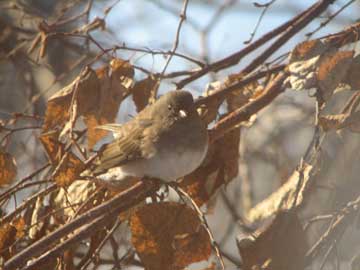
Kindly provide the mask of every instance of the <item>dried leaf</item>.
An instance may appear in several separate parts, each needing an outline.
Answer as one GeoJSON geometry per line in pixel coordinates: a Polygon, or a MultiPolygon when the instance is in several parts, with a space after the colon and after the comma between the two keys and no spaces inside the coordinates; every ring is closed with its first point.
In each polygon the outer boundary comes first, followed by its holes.
{"type": "MultiPolygon", "coordinates": [[[[258,94],[262,92],[262,87],[260,86],[259,85],[257,81],[255,81],[245,86],[234,91],[233,91],[227,96],[226,100],[228,105],[228,109],[229,111],[233,111],[241,107],[247,103],[255,96],[260,95],[258,94]]],[[[224,83],[228,86],[235,83],[243,78],[242,74],[236,74],[228,76],[227,81],[224,83]]]]}
{"type": "Polygon", "coordinates": [[[85,68],[75,80],[52,96],[48,101],[43,130],[45,132],[57,126],[63,127],[70,118],[70,108],[73,96],[76,92],[76,98],[78,106],[77,111],[77,116],[82,115],[92,110],[96,111],[96,106],[99,100],[99,88],[100,86],[95,72],[89,68],[85,68]]]}
{"type": "Polygon", "coordinates": [[[345,78],[344,83],[349,84],[353,91],[354,90],[360,90],[360,54],[353,59],[353,60],[345,78]]]}
{"type": "Polygon", "coordinates": [[[66,152],[59,163],[55,170],[53,174],[53,178],[59,186],[63,187],[68,185],[70,184],[79,177],[80,173],[84,170],[84,166],[83,162],[72,153],[70,152],[66,152]]]}
{"type": "Polygon", "coordinates": [[[322,94],[322,98],[326,101],[333,95],[334,91],[338,86],[341,81],[343,81],[349,69],[353,59],[354,51],[339,51],[332,54],[326,54],[322,57],[318,67],[317,76],[318,85],[320,90],[322,94]]]}
{"type": "MultiPolygon", "coordinates": [[[[210,123],[215,120],[218,114],[218,111],[220,107],[224,100],[224,98],[220,97],[213,99],[209,102],[207,102],[207,104],[202,105],[198,108],[198,112],[203,121],[208,125],[210,123]]],[[[220,91],[223,86],[224,88],[224,86],[220,81],[216,81],[211,83],[207,84],[205,91],[203,95],[205,97],[211,95],[215,92],[216,92],[220,91]]]]}
{"type": "Polygon", "coordinates": [[[0,149],[0,188],[10,184],[14,179],[17,173],[17,167],[15,159],[8,153],[3,151],[4,150],[0,149]]]}
{"type": "Polygon", "coordinates": [[[149,104],[147,103],[152,103],[155,99],[155,94],[159,85],[158,80],[151,76],[150,76],[145,79],[137,82],[136,82],[134,86],[131,91],[132,93],[133,100],[136,106],[137,112],[139,112],[143,109],[149,104]]]}
{"type": "Polygon", "coordinates": [[[51,131],[47,132],[41,134],[39,138],[39,139],[44,147],[48,157],[50,161],[53,165],[58,163],[60,159],[64,152],[65,147],[63,143],[59,142],[59,138],[60,132],[56,130],[51,131]]]}
{"type": "Polygon", "coordinates": [[[41,238],[45,233],[45,226],[48,221],[51,217],[46,217],[47,212],[48,212],[46,207],[45,207],[43,202],[45,198],[41,197],[38,197],[35,204],[31,217],[31,223],[29,233],[29,238],[34,240],[37,239],[41,238]]]}
{"type": "Polygon", "coordinates": [[[228,183],[237,176],[238,172],[239,145],[240,139],[240,129],[237,128],[227,133],[213,144],[210,145],[207,156],[201,166],[189,175],[185,176],[180,183],[180,185],[194,200],[199,206],[208,201],[210,198],[217,190],[221,186],[228,183]]]}
{"type": "Polygon", "coordinates": [[[290,74],[288,81],[293,89],[299,91],[300,91],[312,88],[316,86],[316,71],[320,56],[316,56],[308,60],[300,61],[295,62],[288,65],[288,69],[290,74]]]}
{"type": "Polygon", "coordinates": [[[0,226],[0,257],[4,258],[4,260],[7,260],[10,256],[11,258],[11,246],[15,241],[16,232],[16,228],[10,224],[8,223],[6,223],[0,226]]]}
{"type": "Polygon", "coordinates": [[[12,226],[14,226],[16,230],[16,239],[18,239],[24,237],[25,233],[25,225],[26,225],[24,217],[20,217],[12,221],[12,226]]]}
{"type": "Polygon", "coordinates": [[[315,40],[306,41],[298,44],[292,51],[289,58],[289,62],[292,63],[300,61],[305,61],[317,56],[321,55],[326,52],[329,48],[327,45],[320,40],[319,39],[315,39],[315,40]]]}
{"type": "Polygon", "coordinates": [[[339,51],[335,48],[330,47],[319,40],[313,40],[302,43],[295,47],[295,48],[290,55],[288,69],[290,75],[288,81],[294,90],[303,90],[318,87],[322,95],[323,100],[325,101],[329,100],[338,86],[344,79],[351,65],[354,53],[353,51],[339,51]]]}
{"type": "Polygon", "coordinates": [[[305,260],[304,260],[307,249],[306,236],[298,217],[295,211],[281,211],[269,221],[263,222],[263,224],[260,228],[250,235],[238,236],[237,241],[238,249],[243,261],[243,266],[244,270],[261,269],[271,269],[282,270],[293,269],[297,270],[304,269],[305,265],[305,260]]]}
{"type": "Polygon", "coordinates": [[[360,111],[358,111],[351,114],[349,113],[333,115],[329,115],[321,116],[319,118],[319,123],[321,127],[322,127],[324,131],[335,130],[336,130],[348,127],[350,131],[356,132],[360,132],[360,111]]]}
{"type": "Polygon", "coordinates": [[[110,66],[106,66],[96,70],[96,72],[99,82],[101,88],[99,98],[97,101],[97,109],[89,112],[84,115],[84,119],[88,129],[88,148],[91,149],[95,143],[107,134],[107,131],[96,129],[97,126],[106,124],[114,121],[116,117],[120,105],[126,92],[128,92],[133,82],[134,70],[131,64],[127,61],[119,59],[114,59],[110,62],[110,66]]]}
{"type": "Polygon", "coordinates": [[[294,172],[286,182],[277,190],[264,200],[252,208],[247,215],[247,219],[251,222],[255,222],[269,217],[275,214],[280,210],[288,210],[292,208],[295,198],[296,200],[296,206],[300,206],[302,204],[304,196],[306,195],[307,188],[311,182],[313,170],[313,166],[308,164],[304,163],[302,167],[294,171],[294,172]],[[300,180],[300,186],[298,186],[300,180]]]}
{"type": "Polygon", "coordinates": [[[146,269],[178,269],[182,269],[192,263],[206,260],[210,257],[211,251],[211,245],[205,229],[203,228],[195,211],[184,205],[171,202],[165,202],[145,205],[138,209],[131,215],[130,222],[130,226],[132,234],[132,242],[140,258],[146,269]]]}
{"type": "MultiPolygon", "coordinates": [[[[94,182],[85,180],[76,180],[69,185],[66,189],[62,188],[59,191],[55,196],[53,200],[55,207],[62,210],[56,213],[58,219],[65,220],[73,217],[76,211],[81,204],[85,202],[96,192],[97,188],[94,182]]],[[[92,202],[88,207],[83,207],[84,211],[93,206],[92,202]]]]}
{"type": "Polygon", "coordinates": [[[312,88],[316,86],[316,74],[317,66],[321,56],[330,49],[321,40],[312,40],[310,41],[306,41],[299,44],[293,49],[290,55],[288,68],[290,75],[288,80],[294,90],[299,90],[299,91],[312,88]]]}

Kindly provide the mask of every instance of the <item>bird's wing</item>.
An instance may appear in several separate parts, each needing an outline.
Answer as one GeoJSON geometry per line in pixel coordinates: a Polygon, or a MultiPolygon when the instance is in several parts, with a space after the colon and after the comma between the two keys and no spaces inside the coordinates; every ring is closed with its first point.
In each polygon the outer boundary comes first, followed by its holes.
{"type": "Polygon", "coordinates": [[[132,125],[116,126],[116,130],[107,129],[117,133],[122,134],[112,142],[103,146],[99,151],[99,158],[95,164],[91,171],[93,175],[98,175],[104,173],[109,169],[114,167],[123,165],[129,162],[145,158],[143,149],[142,149],[144,137],[144,132],[149,125],[151,125],[151,121],[137,121],[136,125],[132,125]]]}

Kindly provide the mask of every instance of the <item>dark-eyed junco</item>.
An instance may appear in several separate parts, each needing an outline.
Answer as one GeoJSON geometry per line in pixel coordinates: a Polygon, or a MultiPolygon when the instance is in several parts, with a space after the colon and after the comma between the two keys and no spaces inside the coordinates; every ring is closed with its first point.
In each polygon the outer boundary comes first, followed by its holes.
{"type": "Polygon", "coordinates": [[[93,177],[99,180],[105,181],[115,186],[117,182],[130,177],[147,177],[160,179],[168,182],[173,181],[195,170],[202,162],[206,154],[208,146],[208,137],[206,125],[202,121],[197,112],[191,93],[182,90],[168,92],[162,96],[153,104],[148,106],[135,117],[128,122],[122,125],[116,124],[110,124],[98,127],[113,132],[114,141],[105,145],[100,149],[98,158],[89,169],[82,174],[82,176],[93,177]]]}

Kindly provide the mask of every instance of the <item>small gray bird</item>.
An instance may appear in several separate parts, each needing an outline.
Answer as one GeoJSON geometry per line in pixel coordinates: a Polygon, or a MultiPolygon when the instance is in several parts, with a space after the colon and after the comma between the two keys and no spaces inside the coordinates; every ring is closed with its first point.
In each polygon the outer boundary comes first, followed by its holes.
{"type": "Polygon", "coordinates": [[[202,162],[207,152],[208,144],[208,135],[206,126],[198,115],[191,93],[182,90],[180,91],[171,91],[162,96],[153,104],[148,106],[135,117],[128,122],[122,125],[114,124],[110,124],[98,127],[113,132],[114,141],[105,145],[100,149],[98,158],[90,168],[81,175],[91,177],[107,182],[106,184],[116,185],[116,183],[129,177],[147,177],[160,179],[169,182],[173,181],[195,170],[202,162]]]}

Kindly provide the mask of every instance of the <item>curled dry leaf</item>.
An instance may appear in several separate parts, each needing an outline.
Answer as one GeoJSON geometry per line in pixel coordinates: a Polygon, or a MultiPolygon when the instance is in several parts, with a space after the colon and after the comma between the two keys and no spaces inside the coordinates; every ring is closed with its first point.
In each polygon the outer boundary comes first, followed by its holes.
{"type": "Polygon", "coordinates": [[[72,153],[70,152],[66,152],[55,169],[54,172],[52,176],[57,185],[63,187],[67,186],[70,184],[79,177],[80,173],[84,170],[84,165],[82,161],[72,153]]]}
{"type": "Polygon", "coordinates": [[[322,127],[324,131],[335,130],[346,128],[353,132],[360,132],[360,111],[356,111],[358,112],[351,113],[347,113],[334,115],[330,115],[320,116],[319,119],[319,123],[321,127],[322,127]]]}
{"type": "MultiPolygon", "coordinates": [[[[96,192],[97,188],[94,182],[86,180],[76,180],[69,185],[66,189],[62,188],[59,191],[53,198],[54,206],[58,209],[62,209],[61,211],[57,211],[56,215],[59,220],[65,221],[69,219],[67,218],[72,218],[80,205],[85,202],[96,192]]],[[[92,202],[89,207],[93,206],[92,202]]],[[[89,208],[84,208],[85,210],[89,208]]]]}
{"type": "Polygon", "coordinates": [[[29,238],[35,240],[41,238],[44,234],[45,236],[45,232],[46,222],[47,224],[51,216],[47,216],[48,210],[48,208],[44,206],[44,198],[42,197],[38,197],[36,201],[35,206],[32,212],[31,217],[31,223],[29,233],[29,238]]]}
{"type": "Polygon", "coordinates": [[[8,153],[4,151],[0,148],[0,188],[4,186],[9,185],[14,180],[17,173],[17,167],[15,159],[8,153]]]}
{"type": "MultiPolygon", "coordinates": [[[[220,107],[224,100],[224,98],[220,97],[219,98],[213,99],[205,105],[201,105],[198,111],[199,114],[205,123],[208,124],[215,120],[218,114],[218,111],[220,107]]],[[[208,84],[207,85],[203,96],[206,97],[212,94],[212,93],[220,91],[223,86],[223,85],[220,81],[216,81],[208,84]]]]}
{"type": "Polygon", "coordinates": [[[49,98],[45,115],[43,130],[45,132],[58,126],[63,127],[70,118],[70,107],[74,94],[78,105],[77,112],[78,116],[82,115],[90,110],[95,110],[99,99],[99,88],[100,86],[95,72],[87,66],[74,81],[59,91],[49,98]]]}
{"type": "Polygon", "coordinates": [[[108,133],[104,130],[96,129],[97,126],[112,122],[114,122],[121,103],[126,92],[128,92],[133,83],[134,69],[129,62],[119,59],[114,59],[110,62],[110,66],[106,66],[97,70],[96,71],[100,86],[100,93],[96,105],[96,110],[90,111],[84,115],[86,124],[88,128],[88,148],[91,149],[97,141],[108,133]]]}
{"type": "Polygon", "coordinates": [[[132,95],[136,108],[137,112],[139,112],[146,107],[149,103],[153,103],[155,99],[156,93],[159,86],[159,82],[153,76],[149,76],[149,77],[135,83],[134,87],[131,90],[132,95]]]}
{"type": "MultiPolygon", "coordinates": [[[[257,81],[254,81],[246,86],[230,92],[226,98],[227,103],[228,105],[228,109],[229,111],[233,111],[243,106],[247,103],[253,98],[257,96],[262,92],[263,88],[259,85],[257,81]]],[[[243,78],[243,74],[236,74],[228,76],[227,81],[224,83],[228,86],[235,83],[235,82],[239,81],[243,78]]]]}
{"type": "Polygon", "coordinates": [[[319,88],[322,94],[322,98],[326,101],[330,99],[333,94],[339,83],[343,81],[349,69],[354,55],[354,51],[339,51],[332,54],[326,54],[322,57],[318,67],[317,74],[317,80],[319,88]]]}
{"type": "Polygon", "coordinates": [[[329,48],[329,46],[320,40],[316,39],[315,40],[305,41],[301,43],[298,44],[291,52],[289,58],[289,62],[292,63],[300,61],[304,61],[309,60],[314,57],[321,55],[326,52],[329,48]]]}
{"type": "Polygon", "coordinates": [[[25,236],[25,225],[26,225],[24,217],[20,217],[12,221],[12,226],[14,226],[16,230],[16,239],[19,239],[25,236]]]}
{"type": "Polygon", "coordinates": [[[313,40],[304,42],[295,47],[290,56],[288,68],[290,75],[288,81],[294,90],[306,90],[314,87],[318,87],[322,95],[323,100],[325,101],[329,100],[338,86],[345,78],[352,62],[354,53],[353,51],[338,51],[337,49],[329,47],[328,45],[319,40],[313,40]]]}
{"type": "Polygon", "coordinates": [[[16,228],[9,223],[6,223],[0,226],[0,259],[1,257],[5,260],[6,260],[11,257],[11,245],[15,242],[16,238],[16,232],[17,234],[16,228]]]}
{"type": "Polygon", "coordinates": [[[240,254],[242,258],[244,270],[261,269],[270,269],[285,270],[289,269],[289,265],[292,265],[291,269],[299,270],[304,268],[305,264],[305,260],[304,260],[307,248],[306,236],[298,217],[295,211],[280,211],[273,217],[266,221],[254,232],[248,235],[242,235],[237,237],[237,243],[240,254]]]}
{"type": "Polygon", "coordinates": [[[283,185],[264,200],[256,205],[251,209],[247,215],[247,219],[250,222],[255,222],[269,217],[275,214],[280,210],[288,210],[292,208],[295,198],[296,200],[296,207],[301,205],[305,196],[314,174],[314,170],[313,166],[305,163],[304,162],[302,167],[297,169],[283,185]],[[299,185],[300,180],[300,187],[299,185]]]}
{"type": "Polygon", "coordinates": [[[48,101],[43,130],[45,132],[56,127],[62,128],[61,136],[65,135],[69,131],[73,128],[78,117],[83,116],[88,129],[88,147],[92,148],[95,143],[101,138],[106,135],[106,131],[100,130],[95,130],[96,126],[114,121],[125,92],[129,89],[133,82],[134,69],[129,62],[119,59],[113,59],[109,65],[94,71],[87,66],[75,80],[52,96],[48,101]]]}
{"type": "Polygon", "coordinates": [[[330,48],[320,40],[312,40],[310,41],[306,41],[297,45],[292,51],[289,58],[289,62],[288,69],[290,73],[289,82],[294,90],[303,90],[311,88],[315,86],[316,82],[316,71],[317,65],[322,54],[323,54],[330,48]]]}
{"type": "Polygon", "coordinates": [[[199,206],[208,201],[210,198],[217,190],[221,186],[228,183],[238,175],[239,141],[240,143],[240,129],[237,128],[227,133],[220,139],[209,146],[208,154],[203,163],[200,167],[190,174],[184,177],[180,183],[180,185],[194,200],[199,206]]]}
{"type": "Polygon", "coordinates": [[[360,90],[360,54],[353,59],[353,60],[350,67],[349,68],[346,76],[343,82],[347,84],[351,87],[352,90],[360,90]]]}
{"type": "Polygon", "coordinates": [[[201,224],[195,211],[185,205],[172,202],[162,202],[164,203],[148,204],[139,208],[130,216],[130,225],[132,236],[132,242],[140,258],[146,269],[152,270],[163,269],[182,269],[192,263],[207,260],[211,254],[211,244],[207,233],[201,224]]]}
{"type": "Polygon", "coordinates": [[[60,133],[60,132],[56,130],[51,130],[53,131],[46,132],[41,134],[39,138],[43,146],[50,161],[53,165],[58,163],[60,160],[64,152],[65,146],[64,144],[58,141],[60,133]]]}

